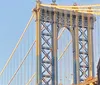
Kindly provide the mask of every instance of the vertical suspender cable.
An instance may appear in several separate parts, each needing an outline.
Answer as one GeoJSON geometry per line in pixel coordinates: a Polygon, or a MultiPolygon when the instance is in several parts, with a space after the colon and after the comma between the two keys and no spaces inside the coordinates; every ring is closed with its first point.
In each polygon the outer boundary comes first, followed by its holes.
{"type": "MultiPolygon", "coordinates": [[[[64,67],[65,65],[64,70],[64,85],[67,85],[65,84],[66,80],[65,81],[66,78],[66,62],[65,64],[66,60],[66,57],[68,56],[65,56],[64,61],[64,67]]],[[[64,23],[65,25],[63,26],[67,27],[66,22],[66,16],[67,18],[66,13],[68,12],[64,11],[64,23]]],[[[65,34],[65,36],[66,36],[66,35],[65,34]]]]}
{"type": "MultiPolygon", "coordinates": [[[[26,60],[24,63],[24,85],[26,84],[26,60]]],[[[23,47],[24,51],[24,55],[26,51],[26,44],[25,46],[26,41],[25,37],[23,41],[25,42],[24,45],[24,49],[23,47]]]]}
{"type": "MultiPolygon", "coordinates": [[[[70,32],[73,33],[73,18],[72,11],[70,11],[70,32]]],[[[70,77],[69,73],[68,76],[70,77]]],[[[69,55],[71,54],[69,53],[68,53],[69,55]]],[[[73,37],[73,34],[72,35],[73,37]]],[[[68,78],[68,80],[69,80],[69,79],[68,78]]]]}
{"type": "MultiPolygon", "coordinates": [[[[71,54],[70,45],[69,47],[67,55],[66,53],[67,57],[66,55],[67,59],[66,58],[67,62],[67,65],[69,68],[67,68],[67,79],[69,82],[70,78],[70,71],[71,73],[70,69],[71,68],[70,65],[70,59],[71,57],[70,52],[71,54]],[[68,78],[69,78],[69,79],[68,80],[68,78]]],[[[68,32],[68,36],[67,43],[69,43],[70,39],[70,34],[68,32]]]]}
{"type": "MultiPolygon", "coordinates": [[[[29,69],[27,72],[28,74],[27,78],[27,82],[28,81],[30,73],[30,59],[30,54],[28,55],[29,57],[26,59],[28,60],[27,65],[27,69],[29,69]],[[28,72],[28,71],[29,71],[29,72],[28,72]]],[[[27,38],[28,44],[27,43],[29,49],[30,44],[30,36],[29,38],[30,29],[28,29],[28,30],[27,34],[28,32],[27,36],[28,40],[27,38]]]]}
{"type": "MultiPolygon", "coordinates": [[[[58,58],[58,61],[60,62],[60,61],[63,55],[65,54],[65,51],[67,51],[68,47],[69,47],[69,45],[71,44],[72,40],[68,44],[65,48],[64,50],[63,53],[61,53],[61,55],[60,55],[61,57],[58,58]]],[[[30,79],[32,80],[35,77],[36,74],[34,73],[31,77],[30,79]]],[[[28,83],[28,85],[30,84],[30,80],[27,83],[28,83]],[[28,83],[29,82],[29,83],[28,83]]],[[[61,44],[61,43],[60,43],[61,44]]],[[[60,65],[59,66],[60,66],[60,65]]],[[[61,72],[60,72],[61,73],[61,72]]],[[[37,84],[36,85],[37,85],[37,84]]]]}
{"type": "Polygon", "coordinates": [[[27,25],[26,26],[26,27],[23,32],[21,36],[14,49],[10,56],[5,65],[0,73],[0,77],[1,76],[8,65],[14,54],[20,43],[24,35],[27,30],[30,23],[33,18],[33,13],[27,25]]]}
{"type": "MultiPolygon", "coordinates": [[[[97,35],[98,31],[98,16],[96,16],[95,28],[94,31],[95,29],[94,35],[95,33],[94,37],[95,35],[94,40],[95,45],[94,43],[95,49],[95,54],[94,59],[95,57],[94,62],[96,61],[97,63],[98,59],[98,35],[97,37],[98,33],[97,35]]],[[[96,63],[94,63],[95,68],[96,67],[96,63]]]]}
{"type": "MultiPolygon", "coordinates": [[[[13,67],[13,72],[14,72],[16,68],[16,64],[14,63],[16,63],[16,59],[14,57],[13,60],[13,64],[12,62],[13,66],[12,69],[13,67]]],[[[16,85],[16,77],[13,83],[16,85]]],[[[17,59],[16,55],[17,57],[17,53],[15,53],[15,56],[17,59]]],[[[7,80],[7,82],[8,82],[8,81],[7,80]]]]}
{"type": "MultiPolygon", "coordinates": [[[[32,65],[34,65],[33,61],[34,63],[33,58],[35,60],[33,57],[33,50],[32,48],[31,57],[31,75],[32,75],[34,71],[33,70],[34,66],[32,65]]],[[[33,85],[33,81],[30,83],[33,85]]]]}
{"type": "MultiPolygon", "coordinates": [[[[31,57],[31,64],[30,62],[31,66],[31,75],[32,75],[34,71],[33,68],[35,68],[34,65],[34,60],[35,60],[37,59],[33,58],[33,50],[32,48],[31,57]]],[[[34,35],[33,31],[32,29],[31,36],[32,42],[33,40],[33,35],[34,37],[33,33],[34,35]]],[[[34,84],[33,81],[33,79],[31,83],[33,85],[34,84]]]]}
{"type": "MultiPolygon", "coordinates": [[[[67,46],[67,48],[63,51],[67,51],[66,50],[69,46],[71,44],[72,40],[71,40],[67,46]]],[[[61,57],[58,58],[58,60],[60,60],[63,54],[62,53],[61,57]]],[[[61,32],[60,36],[61,35],[63,35],[61,34],[65,31],[61,32]]],[[[58,35],[58,39],[62,36],[59,37],[58,35]]],[[[41,29],[43,29],[42,27],[41,29]]],[[[34,78],[33,76],[32,78],[34,78]]],[[[60,71],[60,73],[61,73],[61,72],[60,71]]]]}
{"type": "MultiPolygon", "coordinates": [[[[97,56],[97,41],[96,34],[97,30],[96,32],[97,28],[96,27],[97,22],[94,22],[94,43],[93,41],[94,45],[94,61],[97,61],[98,57],[97,56]]],[[[94,65],[95,66],[96,66],[95,62],[94,65]]]]}
{"type": "MultiPolygon", "coordinates": [[[[18,54],[18,66],[20,62],[20,47],[19,45],[18,54]]],[[[19,71],[17,77],[18,75],[18,85],[20,85],[20,78],[19,71]]],[[[12,82],[11,81],[11,83],[12,83],[12,82]]]]}
{"type": "MultiPolygon", "coordinates": [[[[99,29],[100,23],[100,16],[98,16],[98,28],[97,26],[98,32],[98,38],[97,36],[98,44],[98,56],[100,59],[100,49],[99,51],[100,47],[100,41],[99,43],[100,39],[99,40],[100,32],[100,27],[99,29]]],[[[99,60],[99,59],[98,58],[98,60],[99,60]]]]}
{"type": "MultiPolygon", "coordinates": [[[[23,74],[22,70],[23,72],[23,67],[19,70],[22,72],[19,73],[20,77],[20,85],[24,84],[23,83],[23,74]]],[[[22,58],[23,54],[22,56],[22,52],[23,48],[22,50],[23,44],[21,43],[20,56],[22,61],[23,56],[22,58]]]]}
{"type": "MultiPolygon", "coordinates": [[[[60,67],[61,69],[60,69],[60,81],[62,83],[62,65],[64,65],[62,64],[62,59],[60,60],[60,67]]],[[[61,38],[61,51],[62,51],[62,38],[61,38]]],[[[59,15],[60,15],[60,18],[61,18],[62,15],[61,15],[61,11],[59,15]]],[[[62,20],[62,19],[59,19],[62,20]]],[[[61,21],[60,21],[61,22],[61,21]]]]}
{"type": "Polygon", "coordinates": [[[14,79],[16,75],[19,71],[21,67],[27,58],[34,45],[36,41],[34,41],[28,50],[26,54],[18,67],[14,74],[11,78],[9,82],[8,81],[8,85],[10,85],[13,80],[14,79]]]}

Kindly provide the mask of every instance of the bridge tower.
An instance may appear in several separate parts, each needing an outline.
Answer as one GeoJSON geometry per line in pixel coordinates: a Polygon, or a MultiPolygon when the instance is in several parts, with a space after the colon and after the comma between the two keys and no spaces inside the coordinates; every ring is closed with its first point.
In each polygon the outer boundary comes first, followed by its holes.
{"type": "Polygon", "coordinates": [[[94,19],[93,15],[84,13],[81,13],[77,11],[71,11],[59,9],[54,8],[50,7],[42,6],[40,1],[37,1],[37,4],[35,9],[34,10],[36,13],[36,45],[37,63],[37,85],[58,85],[58,77],[57,52],[57,39],[59,30],[63,27],[66,27],[70,32],[72,36],[73,46],[73,76],[74,84],[77,84],[83,81],[88,77],[93,77],[93,72],[94,74],[93,68],[94,70],[93,66],[94,62],[93,61],[93,40],[92,42],[93,36],[92,37],[94,19]]]}

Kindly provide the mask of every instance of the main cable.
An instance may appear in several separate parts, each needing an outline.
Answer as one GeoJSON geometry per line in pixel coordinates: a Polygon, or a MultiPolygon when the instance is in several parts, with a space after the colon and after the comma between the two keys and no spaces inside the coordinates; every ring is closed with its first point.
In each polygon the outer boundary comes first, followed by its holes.
{"type": "MultiPolygon", "coordinates": [[[[72,40],[70,40],[70,41],[66,47],[65,46],[64,52],[61,53],[60,57],[58,57],[58,61],[60,61],[60,60],[63,56],[67,50],[69,46],[72,42],[72,40]]],[[[26,84],[27,85],[29,85],[34,77],[36,76],[36,73],[34,73],[31,77],[26,84]]]]}
{"type": "Polygon", "coordinates": [[[34,45],[36,41],[34,41],[29,49],[24,57],[24,58],[21,62],[14,74],[8,83],[8,85],[10,85],[10,84],[13,80],[15,77],[17,73],[20,69],[26,59],[34,45]]]}
{"type": "Polygon", "coordinates": [[[72,8],[76,7],[74,8],[80,7],[81,8],[94,7],[100,7],[100,4],[87,5],[75,6],[71,5],[67,6],[55,5],[44,4],[40,4],[41,6],[54,7],[58,7],[69,8],[67,7],[71,8],[74,7],[72,8]]]}
{"type": "Polygon", "coordinates": [[[1,76],[8,65],[11,60],[13,56],[16,51],[16,50],[18,47],[20,43],[24,36],[24,35],[26,32],[34,16],[33,13],[32,15],[24,30],[21,36],[16,45],[11,54],[3,68],[1,72],[0,71],[0,76],[1,76]]]}

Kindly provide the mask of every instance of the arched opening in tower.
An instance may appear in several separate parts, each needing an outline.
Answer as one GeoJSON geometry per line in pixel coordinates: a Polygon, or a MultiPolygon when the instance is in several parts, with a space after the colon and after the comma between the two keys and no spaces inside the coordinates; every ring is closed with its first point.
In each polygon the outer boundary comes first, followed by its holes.
{"type": "Polygon", "coordinates": [[[72,37],[71,33],[67,28],[63,27],[64,28],[61,28],[60,32],[59,30],[58,39],[60,36],[60,39],[58,41],[58,84],[67,85],[68,84],[72,84],[73,82],[73,57],[72,48],[73,50],[72,46],[73,48],[72,43],[72,37]]]}

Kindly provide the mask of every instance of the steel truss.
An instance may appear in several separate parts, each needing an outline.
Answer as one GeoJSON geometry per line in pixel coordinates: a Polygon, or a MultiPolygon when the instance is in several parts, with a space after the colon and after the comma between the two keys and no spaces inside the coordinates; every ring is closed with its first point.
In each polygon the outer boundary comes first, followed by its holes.
{"type": "Polygon", "coordinates": [[[37,43],[37,80],[37,85],[58,85],[58,77],[57,56],[57,39],[59,30],[63,27],[65,27],[71,32],[73,41],[73,59],[74,57],[73,66],[74,84],[78,84],[78,83],[83,81],[87,78],[91,76],[92,78],[93,76],[93,59],[92,42],[92,34],[94,19],[93,15],[87,14],[77,13],[79,12],[73,11],[61,10],[53,8],[46,7],[40,6],[40,4],[38,1],[37,6],[35,10],[36,12],[36,17],[37,29],[36,33],[37,33],[36,37],[37,43]]]}

